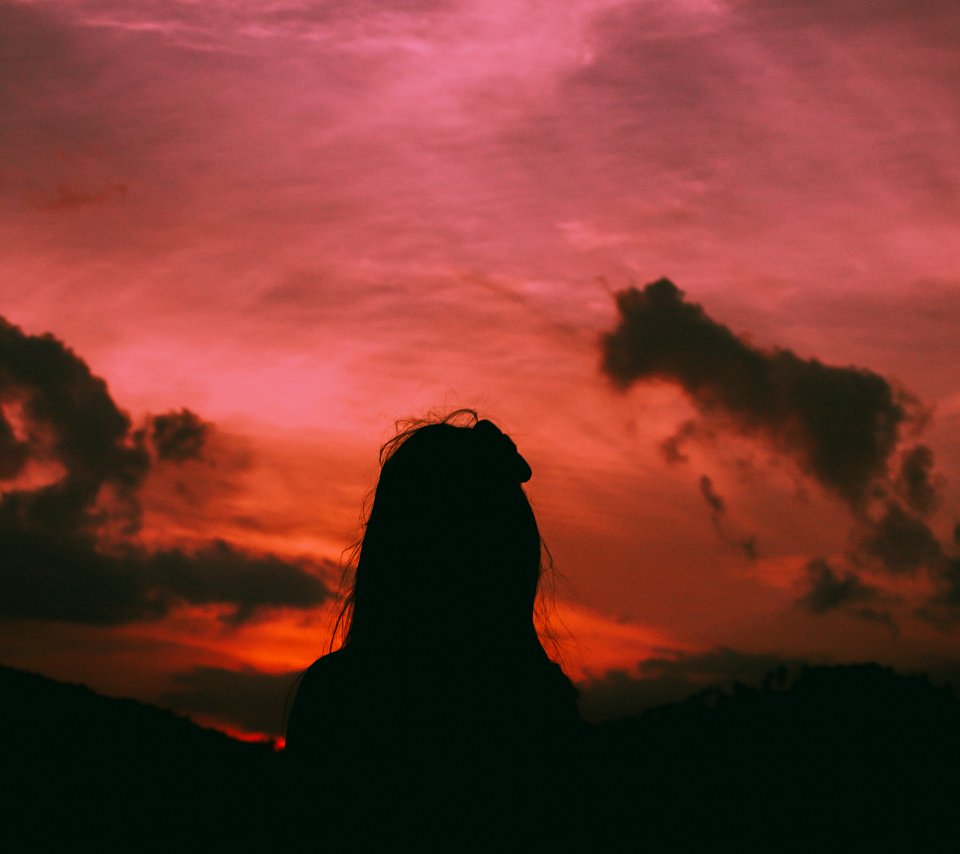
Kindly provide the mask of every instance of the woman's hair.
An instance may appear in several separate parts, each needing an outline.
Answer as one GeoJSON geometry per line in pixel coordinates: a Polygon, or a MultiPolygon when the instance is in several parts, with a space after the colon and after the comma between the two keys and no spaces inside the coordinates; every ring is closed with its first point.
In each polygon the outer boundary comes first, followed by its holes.
{"type": "Polygon", "coordinates": [[[402,647],[409,644],[481,643],[485,646],[536,637],[533,620],[541,572],[543,547],[535,517],[522,485],[531,477],[531,469],[508,436],[471,410],[459,410],[439,420],[409,423],[381,449],[381,471],[360,542],[354,549],[356,566],[352,584],[333,631],[343,633],[343,646],[402,647]]]}

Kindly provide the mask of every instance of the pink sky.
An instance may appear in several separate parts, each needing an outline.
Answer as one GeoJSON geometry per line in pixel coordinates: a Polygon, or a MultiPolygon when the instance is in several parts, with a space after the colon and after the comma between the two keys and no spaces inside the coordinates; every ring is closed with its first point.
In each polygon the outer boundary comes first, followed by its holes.
{"type": "MultiPolygon", "coordinates": [[[[960,253],[960,53],[960,8],[951,0],[761,0],[410,2],[44,2],[0,3],[0,314],[31,336],[50,331],[87,363],[133,420],[186,406],[214,425],[203,460],[153,467],[139,490],[145,523],[137,538],[151,549],[223,539],[251,552],[335,562],[357,534],[361,502],[375,482],[377,450],[399,418],[470,405],[508,429],[535,470],[528,489],[558,569],[558,628],[568,669],[582,679],[619,668],[641,681],[638,661],[663,654],[679,662],[726,647],[748,664],[776,659],[873,660],[946,672],[957,668],[956,630],[914,616],[933,583],[922,572],[908,578],[849,563],[855,513],[761,438],[721,429],[686,443],[687,463],[669,465],[659,445],[696,411],[677,384],[644,381],[618,392],[601,372],[599,338],[619,322],[612,293],[667,276],[711,317],[760,348],[781,347],[834,366],[863,366],[916,395],[931,413],[918,439],[932,449],[939,504],[925,521],[950,556],[960,511],[960,253]],[[899,629],[837,609],[819,615],[796,605],[814,557],[854,571],[887,593],[883,606],[899,629]],[[724,504],[718,529],[699,485],[704,475],[724,504]],[[756,537],[755,560],[730,543],[756,537]]],[[[308,664],[323,649],[326,609],[267,610],[236,628],[217,620],[214,607],[192,606],[151,621],[107,627],[13,615],[0,624],[0,661],[167,704],[234,728],[270,729],[208,701],[199,678],[280,676],[308,664]]]]}

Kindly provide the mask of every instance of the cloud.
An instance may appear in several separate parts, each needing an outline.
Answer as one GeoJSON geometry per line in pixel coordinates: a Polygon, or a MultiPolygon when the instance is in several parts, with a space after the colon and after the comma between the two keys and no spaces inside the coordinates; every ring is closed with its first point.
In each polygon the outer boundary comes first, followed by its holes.
{"type": "Polygon", "coordinates": [[[807,566],[807,591],[796,603],[812,614],[822,614],[839,609],[850,616],[887,624],[895,634],[899,629],[888,608],[875,609],[873,605],[892,605],[902,602],[901,598],[886,593],[863,580],[863,571],[895,578],[916,577],[922,570],[931,582],[932,590],[914,614],[946,630],[950,630],[960,623],[960,558],[951,555],[923,519],[893,499],[881,501],[879,514],[863,515],[854,521],[852,532],[853,544],[844,557],[847,566],[842,575],[821,558],[812,559],[807,566]]]}
{"type": "Polygon", "coordinates": [[[707,315],[701,306],[686,301],[683,294],[669,279],[661,279],[640,290],[632,287],[615,295],[621,319],[616,329],[602,337],[602,371],[623,390],[640,381],[659,380],[680,385],[704,418],[720,422],[744,435],[759,437],[796,462],[801,469],[855,507],[863,506],[874,483],[887,475],[888,463],[903,428],[919,420],[916,402],[879,375],[862,368],[828,366],[814,359],[803,359],[786,349],[758,349],[707,315]]]}
{"type": "Polygon", "coordinates": [[[320,566],[305,560],[291,560],[268,554],[252,554],[218,539],[192,548],[147,549],[135,539],[141,514],[139,489],[152,466],[197,459],[212,426],[187,409],[152,417],[145,428],[133,430],[129,417],[115,405],[103,380],[93,375],[84,361],[51,335],[32,336],[0,318],[0,452],[4,452],[0,486],[0,616],[111,625],[160,617],[182,604],[225,606],[228,620],[241,623],[263,609],[278,607],[309,608],[323,603],[329,595],[320,566]]]}
{"type": "Polygon", "coordinates": [[[200,459],[211,425],[189,410],[182,410],[154,416],[150,420],[150,433],[153,446],[159,459],[181,461],[189,459],[200,459]]]}
{"type": "Polygon", "coordinates": [[[236,625],[272,608],[308,608],[322,604],[330,596],[321,568],[304,561],[292,561],[269,554],[251,554],[218,540],[193,551],[177,548],[153,552],[133,545],[106,554],[93,536],[75,533],[56,536],[6,529],[0,552],[0,617],[70,622],[98,625],[119,625],[135,621],[159,619],[182,604],[225,606],[224,621],[236,625]]]}
{"type": "Polygon", "coordinates": [[[906,510],[897,502],[889,500],[883,513],[878,519],[865,523],[858,555],[876,559],[885,570],[896,575],[913,575],[922,567],[930,568],[941,562],[944,556],[940,543],[929,527],[922,519],[906,510]]]}
{"type": "Polygon", "coordinates": [[[601,677],[588,679],[579,684],[581,713],[589,720],[598,721],[629,715],[667,703],[678,702],[705,688],[739,683],[758,684],[768,674],[782,668],[798,669],[806,662],[802,659],[770,654],[746,653],[722,647],[700,653],[680,653],[667,657],[655,657],[639,662],[635,673],[612,669],[601,677]]]}
{"type": "Polygon", "coordinates": [[[119,507],[128,514],[130,527],[136,527],[138,511],[134,492],[148,470],[149,458],[145,448],[129,435],[131,426],[128,416],[115,405],[103,380],[91,374],[86,364],[52,335],[30,336],[0,317],[0,401],[3,405],[1,434],[22,434],[18,452],[43,463],[58,463],[66,474],[52,483],[33,489],[16,489],[5,492],[0,503],[0,526],[55,532],[90,530],[96,523],[96,504],[105,488],[111,491],[119,507]]]}
{"type": "Polygon", "coordinates": [[[711,438],[711,431],[700,422],[694,419],[688,419],[681,424],[673,434],[660,443],[660,450],[665,460],[669,463],[687,463],[689,459],[683,452],[682,446],[686,441],[701,437],[711,438]]]}
{"type": "Polygon", "coordinates": [[[899,627],[890,612],[872,606],[894,601],[894,598],[877,588],[866,583],[854,572],[837,573],[824,558],[815,558],[806,565],[808,591],[797,600],[796,604],[810,613],[820,615],[839,610],[858,619],[885,624],[894,635],[899,634],[899,627]]]}
{"type": "MultiPolygon", "coordinates": [[[[177,549],[156,552],[150,556],[150,569],[159,589],[178,599],[195,604],[227,603],[236,607],[231,619],[237,622],[247,621],[258,609],[265,607],[313,607],[326,601],[329,595],[318,568],[311,568],[307,562],[293,562],[268,554],[247,554],[222,541],[215,541],[192,553],[177,549]]],[[[333,570],[333,565],[328,563],[327,568],[333,570]]]]}
{"type": "Polygon", "coordinates": [[[895,484],[896,490],[910,509],[923,517],[935,510],[938,503],[938,491],[934,483],[932,474],[934,462],[933,453],[928,446],[918,445],[903,453],[901,458],[899,471],[895,484]]]}
{"type": "MultiPolygon", "coordinates": [[[[602,337],[602,370],[622,390],[642,381],[670,382],[680,387],[698,410],[699,418],[686,421],[663,447],[669,463],[684,462],[679,443],[724,429],[758,439],[795,462],[804,473],[846,501],[852,512],[852,547],[846,557],[851,567],[842,576],[819,557],[808,564],[807,591],[797,603],[813,615],[840,609],[857,618],[896,625],[888,611],[871,607],[884,599],[878,590],[864,581],[859,573],[864,567],[896,576],[913,576],[926,569],[936,589],[922,614],[945,614],[960,604],[960,597],[954,597],[950,557],[924,518],[937,508],[939,497],[933,452],[919,443],[896,454],[903,435],[922,427],[926,417],[919,402],[878,374],[863,368],[830,366],[779,348],[760,349],[712,318],[666,278],[640,289],[630,288],[615,295],[620,316],[617,328],[602,337]]],[[[724,528],[727,504],[714,488],[710,478],[702,476],[699,485],[719,534],[729,540],[724,528]]],[[[747,539],[739,545],[750,555],[756,544],[747,539]]]]}
{"type": "Polygon", "coordinates": [[[713,487],[712,481],[708,476],[704,475],[700,478],[699,485],[701,494],[715,516],[722,516],[726,511],[726,506],[724,500],[715,491],[713,487]]]}
{"type": "Polygon", "coordinates": [[[824,559],[818,558],[809,562],[806,568],[809,587],[808,592],[798,600],[798,604],[815,614],[822,614],[849,605],[875,602],[881,598],[880,592],[875,588],[865,584],[852,572],[845,573],[841,578],[824,559]]]}
{"type": "Polygon", "coordinates": [[[960,625],[960,557],[954,557],[942,562],[936,573],[938,588],[937,592],[917,610],[916,615],[944,631],[951,631],[960,625]]]}
{"type": "Polygon", "coordinates": [[[0,479],[11,479],[20,473],[29,457],[29,444],[17,438],[12,425],[1,411],[0,414],[0,479]]]}
{"type": "Polygon", "coordinates": [[[755,537],[738,535],[733,534],[726,519],[726,502],[715,490],[711,478],[706,475],[702,475],[699,481],[700,492],[711,511],[711,519],[718,534],[723,541],[739,549],[750,560],[755,560],[757,556],[757,545],[755,537]]]}
{"type": "Polygon", "coordinates": [[[869,607],[853,609],[850,613],[855,617],[870,622],[876,622],[886,626],[894,636],[898,636],[900,631],[899,626],[889,611],[883,610],[877,610],[869,607]]]}

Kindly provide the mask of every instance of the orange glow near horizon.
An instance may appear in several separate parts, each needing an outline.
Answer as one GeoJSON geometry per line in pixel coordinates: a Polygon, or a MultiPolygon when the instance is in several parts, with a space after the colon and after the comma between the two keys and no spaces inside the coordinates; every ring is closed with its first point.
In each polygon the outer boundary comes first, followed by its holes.
{"type": "MultiPolygon", "coordinates": [[[[649,658],[694,651],[695,647],[669,637],[665,632],[635,624],[627,620],[615,620],[593,611],[564,602],[558,602],[551,623],[558,627],[552,632],[559,646],[560,662],[567,674],[576,682],[600,676],[611,670],[633,672],[639,663],[649,658]]],[[[546,641],[549,650],[550,637],[546,641]]]]}

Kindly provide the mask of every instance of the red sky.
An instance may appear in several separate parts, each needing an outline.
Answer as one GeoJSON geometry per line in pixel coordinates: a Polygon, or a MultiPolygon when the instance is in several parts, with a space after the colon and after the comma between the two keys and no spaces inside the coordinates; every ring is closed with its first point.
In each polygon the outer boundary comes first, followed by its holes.
{"type": "MultiPolygon", "coordinates": [[[[31,584],[8,570],[0,631],[0,661],[166,705],[233,729],[278,732],[288,676],[322,652],[331,601],[296,593],[304,571],[337,588],[336,561],[357,534],[361,502],[375,483],[377,450],[399,418],[470,405],[508,430],[535,470],[528,489],[559,572],[555,621],[565,663],[594,709],[624,709],[711,678],[750,677],[777,660],[871,660],[956,674],[960,584],[955,527],[960,520],[960,253],[960,53],[960,11],[952,0],[736,0],[451,2],[362,0],[345,2],[0,2],[0,314],[28,337],[50,332],[108,384],[109,398],[140,427],[148,417],[188,408],[209,425],[198,458],[163,458],[158,448],[125,497],[139,508],[139,530],[96,529],[96,553],[202,554],[185,572],[202,573],[212,540],[229,542],[234,563],[273,554],[291,572],[287,600],[266,595],[229,620],[240,594],[221,578],[202,594],[184,581],[156,611],[78,607],[52,613],[16,591],[31,584]],[[840,369],[856,365],[913,396],[925,417],[904,419],[861,504],[839,494],[780,429],[697,399],[690,384],[660,372],[618,388],[601,369],[601,337],[620,323],[614,293],[665,277],[759,354],[778,349],[840,369]],[[867,545],[895,501],[936,546],[898,566],[867,545]],[[898,476],[902,455],[920,444],[933,454],[921,474],[936,499],[913,507],[898,476]],[[689,422],[680,460],[669,461],[661,445],[689,422]]],[[[29,467],[4,466],[3,497],[70,478],[71,466],[37,420],[29,467]]],[[[61,556],[55,597],[110,598],[84,562],[61,556]]],[[[22,389],[0,371],[4,418],[23,433],[22,389]]]]}

